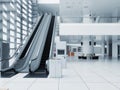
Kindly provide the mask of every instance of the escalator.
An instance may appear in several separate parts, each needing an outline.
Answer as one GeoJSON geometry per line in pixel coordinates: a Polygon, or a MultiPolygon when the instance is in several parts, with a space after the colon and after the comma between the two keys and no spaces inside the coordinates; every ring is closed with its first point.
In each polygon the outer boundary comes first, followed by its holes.
{"type": "MultiPolygon", "coordinates": [[[[11,58],[9,58],[10,61],[11,59],[15,59],[13,65],[10,66],[7,68],[1,70],[1,77],[5,78],[4,77],[12,77],[13,75],[17,74],[17,72],[15,71],[14,66],[17,63],[18,59],[20,60],[20,59],[22,59],[23,57],[25,57],[26,54],[27,54],[27,52],[29,52],[29,50],[32,42],[35,36],[36,32],[37,32],[38,28],[39,27],[43,19],[44,15],[40,17],[40,18],[38,22],[35,27],[31,35],[30,35],[30,37],[28,37],[28,39],[25,44],[22,48],[20,48],[22,50],[19,53],[16,51],[15,54],[11,58]],[[16,54],[17,53],[17,54],[16,54]]],[[[17,49],[18,50],[18,49],[17,49]]]]}
{"type": "Polygon", "coordinates": [[[48,61],[49,57],[49,56],[51,44],[53,31],[54,26],[55,16],[52,16],[52,17],[49,29],[46,40],[43,53],[42,56],[40,66],[38,69],[38,70],[41,69],[45,69],[45,64],[47,59],[48,61]]]}
{"type": "Polygon", "coordinates": [[[46,36],[48,36],[45,34],[47,34],[49,23],[50,25],[51,14],[47,14],[47,12],[44,16],[44,17],[41,23],[38,28],[34,38],[32,41],[32,42],[28,51],[26,52],[27,54],[21,58],[22,57],[19,58],[17,62],[14,66],[15,71],[24,73],[28,73],[29,71],[29,64],[33,58],[40,57],[41,53],[40,55],[39,52],[42,53],[39,51],[42,51],[44,44],[46,36]],[[45,37],[44,39],[40,39],[43,37],[45,37]]]}
{"type": "MultiPolygon", "coordinates": [[[[45,67],[46,63],[45,65],[47,59],[48,61],[49,58],[50,50],[51,46],[52,38],[54,27],[55,20],[55,16],[52,16],[48,31],[45,43],[44,48],[42,54],[42,55],[39,66],[35,71],[31,71],[31,73],[30,73],[26,76],[25,77],[33,78],[31,77],[35,78],[33,77],[37,78],[35,77],[43,77],[41,78],[47,77],[48,73],[46,71],[46,67],[45,69],[46,65],[45,67]]],[[[31,68],[32,68],[32,67],[31,66],[31,68]]]]}

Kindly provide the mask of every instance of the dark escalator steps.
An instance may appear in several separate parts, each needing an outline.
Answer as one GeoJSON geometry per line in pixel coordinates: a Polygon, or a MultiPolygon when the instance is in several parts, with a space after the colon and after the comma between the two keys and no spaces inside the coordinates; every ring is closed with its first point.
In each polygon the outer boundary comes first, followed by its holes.
{"type": "Polygon", "coordinates": [[[39,71],[35,71],[37,72],[27,74],[24,78],[47,78],[48,76],[48,74],[45,69],[41,70],[39,68],[39,71]]]}
{"type": "Polygon", "coordinates": [[[10,78],[19,73],[15,72],[12,68],[11,70],[3,72],[1,72],[1,78],[10,78]]]}

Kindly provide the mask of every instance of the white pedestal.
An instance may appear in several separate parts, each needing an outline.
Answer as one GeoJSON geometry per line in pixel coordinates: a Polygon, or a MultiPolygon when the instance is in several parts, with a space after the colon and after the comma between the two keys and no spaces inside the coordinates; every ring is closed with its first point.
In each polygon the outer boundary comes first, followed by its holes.
{"type": "Polygon", "coordinates": [[[52,78],[61,78],[62,76],[62,71],[61,60],[55,59],[57,60],[51,59],[49,61],[49,77],[52,78]]]}
{"type": "Polygon", "coordinates": [[[64,57],[58,57],[60,58],[57,58],[61,60],[62,68],[63,69],[65,69],[67,65],[66,64],[66,58],[64,57]]]}
{"type": "Polygon", "coordinates": [[[10,90],[7,88],[0,88],[0,90],[10,90]]]}
{"type": "Polygon", "coordinates": [[[66,63],[66,59],[62,59],[62,67],[64,70],[67,66],[66,63]]]}

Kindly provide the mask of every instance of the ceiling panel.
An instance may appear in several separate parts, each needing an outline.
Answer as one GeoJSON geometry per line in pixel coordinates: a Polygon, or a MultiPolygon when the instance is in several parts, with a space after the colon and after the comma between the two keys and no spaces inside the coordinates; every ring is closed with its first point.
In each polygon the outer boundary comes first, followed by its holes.
{"type": "MultiPolygon", "coordinates": [[[[96,15],[102,16],[106,16],[104,15],[109,16],[107,15],[111,16],[110,14],[114,12],[117,8],[120,9],[120,0],[88,0],[88,5],[90,12],[96,15]]],[[[60,15],[64,17],[80,17],[82,15],[83,11],[83,1],[85,0],[61,0],[60,3],[60,15]]]]}

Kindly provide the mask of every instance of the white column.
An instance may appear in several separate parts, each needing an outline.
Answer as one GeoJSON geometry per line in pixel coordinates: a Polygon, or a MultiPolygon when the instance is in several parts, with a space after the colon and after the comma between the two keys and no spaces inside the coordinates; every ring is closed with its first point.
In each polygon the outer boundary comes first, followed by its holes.
{"type": "Polygon", "coordinates": [[[113,38],[112,42],[113,40],[112,47],[112,58],[117,58],[118,57],[118,53],[117,40],[117,36],[113,36],[112,40],[113,38]]]}
{"type": "Polygon", "coordinates": [[[83,51],[84,56],[85,55],[90,54],[94,54],[93,39],[89,36],[83,36],[83,41],[82,39],[83,43],[82,49],[83,51]],[[91,45],[89,44],[91,41],[91,45]]]}
{"type": "Polygon", "coordinates": [[[108,58],[109,55],[109,36],[106,36],[106,43],[107,53],[106,54],[108,58]]]}
{"type": "Polygon", "coordinates": [[[101,44],[102,48],[101,46],[102,50],[102,58],[104,58],[105,52],[104,54],[105,48],[105,36],[102,36],[102,43],[101,44]]]}

